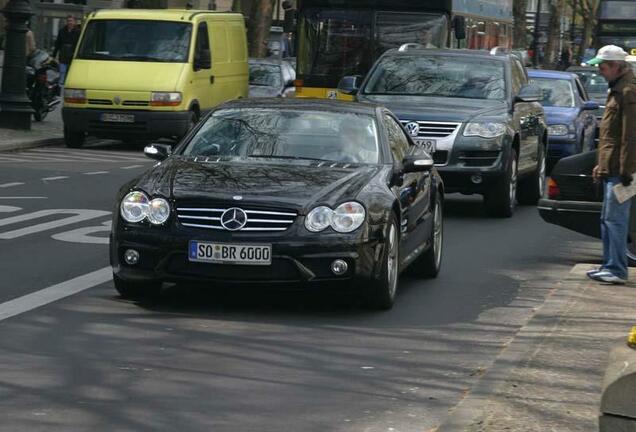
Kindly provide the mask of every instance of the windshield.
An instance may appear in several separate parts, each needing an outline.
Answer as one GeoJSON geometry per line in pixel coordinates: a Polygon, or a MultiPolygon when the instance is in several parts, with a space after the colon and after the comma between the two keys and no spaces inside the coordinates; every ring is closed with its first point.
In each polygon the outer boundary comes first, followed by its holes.
{"type": "Polygon", "coordinates": [[[377,57],[387,49],[397,47],[408,42],[422,44],[429,47],[445,47],[448,30],[447,17],[441,14],[376,12],[368,10],[347,10],[308,8],[302,12],[299,23],[298,56],[298,72],[302,75],[333,77],[337,80],[346,75],[365,75],[377,57]],[[375,16],[375,28],[372,26],[375,16]]]}
{"type": "Polygon", "coordinates": [[[78,58],[85,59],[128,61],[166,62],[187,62],[191,31],[191,24],[185,23],[162,21],[128,20],[91,20],[88,24],[84,34],[78,54],[78,58]]]}
{"type": "Polygon", "coordinates": [[[249,66],[249,84],[252,85],[259,86],[280,87],[282,86],[281,75],[281,67],[277,65],[267,64],[251,63],[249,66]]]}
{"type": "Polygon", "coordinates": [[[556,107],[575,107],[575,102],[573,88],[571,82],[567,80],[543,78],[531,78],[530,83],[537,85],[542,89],[543,99],[540,101],[543,106],[556,107]]]}
{"type": "Polygon", "coordinates": [[[611,19],[622,20],[631,18],[636,17],[636,2],[632,1],[602,1],[600,5],[600,13],[599,15],[601,19],[611,19]]]}
{"type": "Polygon", "coordinates": [[[500,100],[505,98],[504,64],[500,61],[477,58],[433,55],[429,56],[421,55],[400,55],[391,57],[386,57],[374,70],[362,93],[369,94],[433,96],[500,100]]]}
{"type": "Polygon", "coordinates": [[[183,154],[190,156],[212,156],[230,158],[237,160],[301,160],[305,159],[338,162],[374,164],[379,162],[379,151],[375,118],[369,115],[335,112],[265,109],[266,108],[245,108],[241,109],[222,109],[213,113],[185,148],[183,154]]]}
{"type": "Polygon", "coordinates": [[[596,71],[576,71],[575,73],[578,75],[584,87],[588,93],[607,93],[608,88],[608,84],[604,77],[600,73],[596,71]]]}

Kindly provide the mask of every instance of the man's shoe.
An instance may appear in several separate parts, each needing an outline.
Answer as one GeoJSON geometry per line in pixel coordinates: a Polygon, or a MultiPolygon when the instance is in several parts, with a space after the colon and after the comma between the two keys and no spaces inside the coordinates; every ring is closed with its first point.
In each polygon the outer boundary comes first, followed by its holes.
{"type": "Polygon", "coordinates": [[[591,278],[592,275],[601,271],[602,271],[602,267],[600,267],[586,271],[586,275],[591,278]]]}
{"type": "Polygon", "coordinates": [[[618,285],[622,285],[626,284],[626,280],[614,275],[607,271],[600,271],[588,276],[595,281],[612,284],[618,285]]]}

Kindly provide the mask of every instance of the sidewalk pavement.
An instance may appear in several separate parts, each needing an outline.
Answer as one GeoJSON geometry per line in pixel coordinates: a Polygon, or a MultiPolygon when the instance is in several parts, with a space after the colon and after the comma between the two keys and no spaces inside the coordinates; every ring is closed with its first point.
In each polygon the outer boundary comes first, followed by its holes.
{"type": "Polygon", "coordinates": [[[32,121],[32,129],[28,131],[24,130],[16,130],[0,128],[0,152],[50,145],[59,144],[63,142],[63,124],[61,118],[61,110],[59,106],[50,114],[41,122],[32,121]]]}
{"type": "MultiPolygon", "coordinates": [[[[484,375],[475,388],[452,412],[448,421],[438,428],[436,432],[589,432],[597,432],[602,383],[609,352],[618,343],[625,343],[632,325],[636,325],[636,281],[625,286],[602,285],[586,278],[585,271],[595,266],[579,263],[553,293],[484,375]]],[[[632,269],[632,278],[636,280],[636,269],[632,269]]]]}

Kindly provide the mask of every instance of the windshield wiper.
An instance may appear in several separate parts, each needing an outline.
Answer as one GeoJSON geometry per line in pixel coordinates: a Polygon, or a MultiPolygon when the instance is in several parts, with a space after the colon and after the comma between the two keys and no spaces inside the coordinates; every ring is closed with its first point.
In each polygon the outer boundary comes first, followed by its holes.
{"type": "Polygon", "coordinates": [[[323,161],[329,161],[329,160],[317,158],[305,157],[298,156],[276,155],[257,155],[251,154],[253,155],[248,155],[248,157],[253,158],[264,158],[279,159],[298,160],[302,160],[323,161]]]}
{"type": "Polygon", "coordinates": [[[114,57],[119,60],[145,61],[156,62],[169,62],[173,60],[149,56],[135,55],[124,55],[122,56],[114,57]]]}

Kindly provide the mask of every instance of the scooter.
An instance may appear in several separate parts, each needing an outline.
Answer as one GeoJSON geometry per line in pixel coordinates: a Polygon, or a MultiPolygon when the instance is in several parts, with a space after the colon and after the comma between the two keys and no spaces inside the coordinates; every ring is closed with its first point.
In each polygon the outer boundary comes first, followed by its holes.
{"type": "Polygon", "coordinates": [[[60,104],[59,67],[57,63],[46,51],[38,49],[33,52],[27,59],[26,75],[27,75],[27,87],[26,91],[31,103],[34,119],[37,121],[41,121],[46,117],[48,113],[53,111],[58,104],[60,104]]]}

